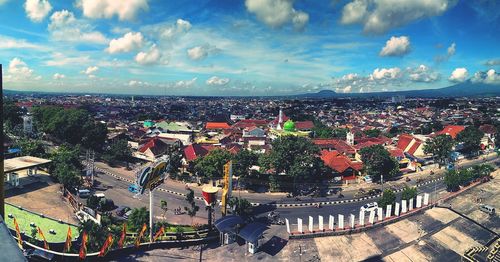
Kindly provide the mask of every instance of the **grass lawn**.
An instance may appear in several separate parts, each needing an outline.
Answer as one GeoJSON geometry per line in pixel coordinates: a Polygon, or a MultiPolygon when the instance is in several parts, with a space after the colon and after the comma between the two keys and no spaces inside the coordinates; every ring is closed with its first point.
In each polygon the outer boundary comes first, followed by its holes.
{"type": "MultiPolygon", "coordinates": [[[[6,216],[5,221],[8,227],[15,230],[14,219],[8,217],[8,214],[12,214],[16,219],[19,226],[21,232],[24,231],[26,235],[31,236],[31,231],[33,227],[29,226],[32,221],[39,227],[40,227],[48,242],[65,242],[68,228],[68,224],[62,224],[55,220],[47,218],[42,218],[42,217],[10,205],[5,204],[5,212],[6,216]],[[56,234],[49,233],[49,229],[55,229],[56,234]]],[[[78,237],[78,228],[74,226],[70,226],[71,228],[73,240],[78,237]]],[[[37,233],[37,238],[41,240],[41,238],[37,233]]]]}

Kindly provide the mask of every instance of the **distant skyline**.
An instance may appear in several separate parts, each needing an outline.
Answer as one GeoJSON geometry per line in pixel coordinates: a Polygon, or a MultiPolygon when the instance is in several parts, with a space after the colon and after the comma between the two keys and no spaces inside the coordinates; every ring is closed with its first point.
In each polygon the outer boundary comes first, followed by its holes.
{"type": "Polygon", "coordinates": [[[440,88],[468,80],[500,86],[500,1],[490,0],[314,0],[178,0],[174,1],[156,0],[0,0],[0,62],[3,66],[4,89],[58,92],[76,92],[155,95],[284,95],[331,90],[342,93],[375,92],[440,88]]]}

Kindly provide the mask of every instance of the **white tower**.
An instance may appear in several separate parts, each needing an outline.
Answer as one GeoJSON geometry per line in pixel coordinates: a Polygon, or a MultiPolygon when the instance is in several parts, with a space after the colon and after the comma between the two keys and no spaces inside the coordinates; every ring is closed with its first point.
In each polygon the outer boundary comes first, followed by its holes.
{"type": "Polygon", "coordinates": [[[277,130],[281,130],[282,129],[283,119],[283,114],[282,109],[280,109],[278,119],[278,124],[276,128],[277,130]]]}
{"type": "Polygon", "coordinates": [[[31,115],[27,115],[23,116],[23,129],[25,134],[32,134],[33,130],[33,126],[32,119],[33,119],[31,115]]]}
{"type": "Polygon", "coordinates": [[[354,145],[354,133],[353,133],[349,130],[346,135],[346,140],[347,144],[352,145],[350,146],[354,145]]]}

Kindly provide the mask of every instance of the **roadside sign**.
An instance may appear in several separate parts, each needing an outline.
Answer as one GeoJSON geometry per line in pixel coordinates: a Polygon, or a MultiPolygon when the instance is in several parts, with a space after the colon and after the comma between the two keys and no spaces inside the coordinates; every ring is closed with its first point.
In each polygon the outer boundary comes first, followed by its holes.
{"type": "Polygon", "coordinates": [[[145,191],[148,190],[152,191],[153,190],[163,183],[167,172],[171,166],[166,161],[162,161],[153,166],[149,166],[145,168],[138,174],[136,182],[138,189],[139,194],[144,194],[145,191]]]}

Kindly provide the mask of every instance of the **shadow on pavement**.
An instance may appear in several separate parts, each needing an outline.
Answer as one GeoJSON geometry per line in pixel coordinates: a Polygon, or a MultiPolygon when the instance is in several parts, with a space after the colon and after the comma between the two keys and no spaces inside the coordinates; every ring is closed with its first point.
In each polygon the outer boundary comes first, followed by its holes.
{"type": "Polygon", "coordinates": [[[260,250],[272,256],[274,256],[277,254],[287,245],[288,241],[282,238],[275,236],[272,237],[272,238],[268,240],[265,244],[261,246],[260,250]]]}

